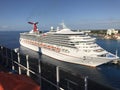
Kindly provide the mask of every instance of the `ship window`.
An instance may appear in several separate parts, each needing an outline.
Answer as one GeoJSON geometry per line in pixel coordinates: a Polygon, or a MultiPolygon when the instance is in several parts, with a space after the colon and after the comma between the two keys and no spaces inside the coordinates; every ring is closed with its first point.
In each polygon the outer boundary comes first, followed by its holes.
{"type": "Polygon", "coordinates": [[[69,44],[73,46],[76,44],[69,44]]]}
{"type": "Polygon", "coordinates": [[[102,49],[98,49],[93,51],[97,52],[101,52],[105,50],[102,49]]]}
{"type": "Polygon", "coordinates": [[[84,50],[84,52],[87,52],[87,50],[84,50]]]}
{"type": "Polygon", "coordinates": [[[88,52],[91,52],[91,50],[88,50],[88,52]]]}
{"type": "Polygon", "coordinates": [[[100,57],[106,57],[106,54],[101,54],[103,55],[97,55],[100,57]]]}

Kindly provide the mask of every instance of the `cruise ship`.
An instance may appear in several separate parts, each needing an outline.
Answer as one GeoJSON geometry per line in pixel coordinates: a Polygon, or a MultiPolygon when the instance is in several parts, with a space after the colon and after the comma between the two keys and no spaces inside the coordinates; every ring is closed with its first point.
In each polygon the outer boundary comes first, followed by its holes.
{"type": "Polygon", "coordinates": [[[106,63],[111,62],[119,58],[118,56],[111,53],[107,51],[101,47],[96,43],[95,42],[96,38],[94,38],[88,35],[84,34],[84,32],[73,31],[64,25],[66,24],[62,23],[62,28],[61,30],[58,26],[57,29],[53,29],[53,27],[51,27],[50,31],[43,33],[38,30],[37,26],[38,22],[34,23],[35,22],[28,22],[28,23],[33,25],[33,30],[32,30],[29,32],[20,33],[20,44],[23,46],[46,55],[56,59],[57,60],[63,61],[75,64],[79,64],[84,65],[95,67],[106,63]]]}

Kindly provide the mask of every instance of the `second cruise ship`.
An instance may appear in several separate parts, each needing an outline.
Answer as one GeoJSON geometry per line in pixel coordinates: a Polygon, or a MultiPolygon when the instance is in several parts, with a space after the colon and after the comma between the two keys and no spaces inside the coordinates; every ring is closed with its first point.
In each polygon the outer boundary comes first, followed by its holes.
{"type": "Polygon", "coordinates": [[[86,35],[82,32],[77,32],[73,31],[65,26],[63,22],[62,24],[63,28],[61,29],[57,28],[55,31],[52,27],[51,30],[48,32],[42,33],[39,31],[38,30],[37,26],[38,22],[34,23],[33,22],[29,22],[29,24],[32,24],[34,28],[29,32],[20,33],[20,43],[21,45],[41,53],[56,59],[59,60],[71,63],[85,65],[95,67],[103,64],[106,63],[110,62],[119,58],[118,56],[111,53],[105,50],[96,43],[95,42],[95,38],[92,37],[88,35],[86,35]]]}

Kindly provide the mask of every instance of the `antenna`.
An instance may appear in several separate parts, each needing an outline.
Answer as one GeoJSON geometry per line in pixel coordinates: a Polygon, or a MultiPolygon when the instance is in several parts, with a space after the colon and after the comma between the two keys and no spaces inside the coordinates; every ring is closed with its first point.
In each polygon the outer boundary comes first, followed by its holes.
{"type": "Polygon", "coordinates": [[[64,23],[63,21],[61,24],[63,28],[63,29],[67,28],[65,24],[64,23]]]}
{"type": "Polygon", "coordinates": [[[39,31],[38,30],[37,26],[38,22],[28,22],[28,23],[33,25],[33,31],[35,32],[39,31]]]}
{"type": "Polygon", "coordinates": [[[118,52],[116,48],[116,59],[117,57],[118,52]]]}

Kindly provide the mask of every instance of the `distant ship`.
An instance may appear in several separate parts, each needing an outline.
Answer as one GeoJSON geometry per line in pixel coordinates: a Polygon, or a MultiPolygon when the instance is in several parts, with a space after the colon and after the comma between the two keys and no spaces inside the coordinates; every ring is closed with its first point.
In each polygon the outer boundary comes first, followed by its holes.
{"type": "Polygon", "coordinates": [[[59,60],[71,63],[85,65],[95,67],[103,64],[106,63],[110,62],[119,58],[118,56],[111,53],[105,50],[97,44],[96,45],[95,40],[96,38],[91,37],[85,34],[83,33],[85,32],[77,32],[73,31],[70,29],[66,27],[64,23],[62,23],[62,29],[57,28],[55,31],[52,26],[51,29],[49,32],[42,33],[38,30],[37,26],[38,22],[34,23],[32,22],[28,22],[28,23],[33,25],[34,29],[29,32],[20,33],[20,44],[23,46],[46,55],[56,59],[59,60]]]}

